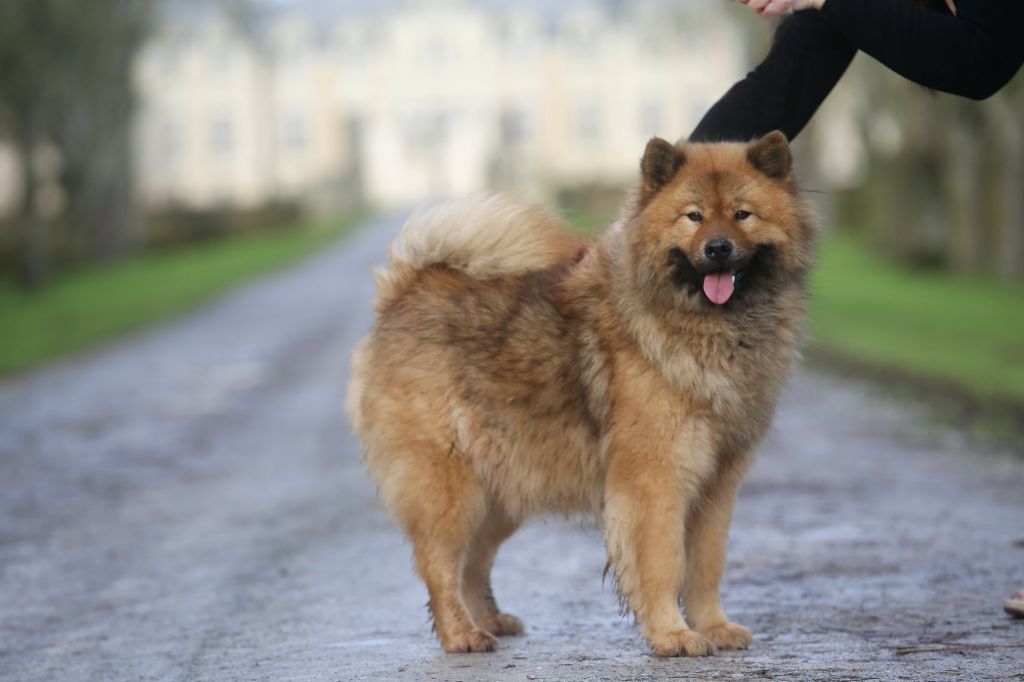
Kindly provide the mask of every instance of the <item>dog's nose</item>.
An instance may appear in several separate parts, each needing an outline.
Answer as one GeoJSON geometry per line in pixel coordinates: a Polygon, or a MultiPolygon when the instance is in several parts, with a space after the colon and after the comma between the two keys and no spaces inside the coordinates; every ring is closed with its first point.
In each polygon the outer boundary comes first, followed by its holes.
{"type": "Polygon", "coordinates": [[[723,261],[729,257],[733,250],[733,246],[729,240],[724,238],[716,238],[707,243],[704,250],[706,257],[713,261],[723,261]]]}

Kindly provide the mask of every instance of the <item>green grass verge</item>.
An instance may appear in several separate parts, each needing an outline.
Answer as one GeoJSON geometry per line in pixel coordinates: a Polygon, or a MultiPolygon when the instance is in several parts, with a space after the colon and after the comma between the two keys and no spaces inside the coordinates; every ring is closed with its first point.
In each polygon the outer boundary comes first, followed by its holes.
{"type": "Polygon", "coordinates": [[[572,228],[586,232],[597,232],[611,225],[617,219],[613,216],[608,216],[586,211],[576,210],[562,211],[562,217],[568,224],[572,228]]]}
{"type": "Polygon", "coordinates": [[[1024,284],[1011,285],[988,279],[963,277],[940,272],[910,270],[896,265],[852,234],[831,234],[822,245],[818,267],[813,271],[811,329],[816,345],[827,351],[860,362],[959,386],[981,399],[1001,399],[1024,403],[1024,284]]]}
{"type": "Polygon", "coordinates": [[[107,267],[86,268],[60,276],[48,288],[36,293],[26,293],[5,282],[0,286],[0,375],[24,369],[61,355],[88,347],[183,311],[249,278],[289,263],[324,246],[351,228],[356,219],[349,218],[328,223],[309,223],[147,254],[107,267]]]}

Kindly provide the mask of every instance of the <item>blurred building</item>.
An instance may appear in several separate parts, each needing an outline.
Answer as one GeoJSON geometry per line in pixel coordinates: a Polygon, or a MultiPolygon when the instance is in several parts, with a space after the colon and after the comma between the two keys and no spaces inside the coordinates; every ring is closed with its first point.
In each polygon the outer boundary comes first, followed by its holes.
{"type": "Polygon", "coordinates": [[[381,207],[405,205],[433,197],[464,194],[495,186],[542,198],[557,189],[591,183],[620,184],[631,178],[646,140],[655,134],[671,139],[685,135],[714,100],[739,76],[746,60],[737,27],[723,13],[723,3],[613,2],[520,2],[437,0],[334,2],[282,2],[255,16],[192,9],[171,16],[140,57],[138,77],[141,98],[136,147],[142,199],[149,205],[250,207],[279,199],[331,204],[361,198],[381,207]]]}

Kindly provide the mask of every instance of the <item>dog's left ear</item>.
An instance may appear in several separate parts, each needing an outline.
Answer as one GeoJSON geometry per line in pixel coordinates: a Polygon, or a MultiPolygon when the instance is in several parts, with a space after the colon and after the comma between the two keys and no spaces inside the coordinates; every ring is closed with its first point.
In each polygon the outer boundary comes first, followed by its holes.
{"type": "Polygon", "coordinates": [[[769,177],[780,180],[784,180],[790,176],[792,171],[792,156],[787,138],[781,131],[775,130],[750,143],[747,149],[747,159],[752,166],[769,177]]]}

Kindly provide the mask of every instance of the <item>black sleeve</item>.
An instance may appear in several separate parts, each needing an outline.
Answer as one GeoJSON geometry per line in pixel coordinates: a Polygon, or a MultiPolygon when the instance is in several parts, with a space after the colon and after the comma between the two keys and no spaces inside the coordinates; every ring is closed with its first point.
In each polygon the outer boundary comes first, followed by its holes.
{"type": "Polygon", "coordinates": [[[859,48],[889,68],[918,84],[948,93],[978,99],[989,97],[1003,87],[1024,64],[1024,0],[957,0],[958,16],[926,11],[899,0],[827,0],[821,10],[800,11],[780,23],[773,45],[765,61],[729,90],[707,113],[689,138],[694,141],[736,140],[745,141],[779,128],[792,140],[803,128],[846,69],[859,48]]]}
{"type": "Polygon", "coordinates": [[[898,0],[827,0],[819,12],[832,28],[842,34],[847,42],[868,54],[892,70],[914,82],[936,90],[977,99],[989,97],[1003,87],[1019,69],[1024,61],[1024,41],[1020,34],[1024,26],[1024,0],[959,0],[959,16],[920,9],[898,0]]]}
{"type": "Polygon", "coordinates": [[[689,137],[690,141],[747,141],[777,129],[783,132],[791,141],[800,132],[846,70],[857,49],[816,11],[803,11],[786,18],[778,26],[771,50],[763,62],[736,84],[709,110],[689,137]]]}

